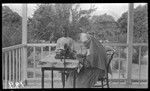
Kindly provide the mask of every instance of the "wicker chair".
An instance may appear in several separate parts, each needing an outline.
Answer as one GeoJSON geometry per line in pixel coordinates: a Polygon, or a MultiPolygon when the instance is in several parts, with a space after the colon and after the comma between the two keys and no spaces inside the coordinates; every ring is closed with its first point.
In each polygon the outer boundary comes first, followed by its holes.
{"type": "MultiPolygon", "coordinates": [[[[100,87],[104,88],[102,87],[107,86],[108,89],[109,87],[109,82],[108,75],[108,71],[111,61],[112,60],[115,53],[116,52],[111,50],[112,53],[108,53],[108,52],[107,50],[107,55],[109,55],[109,59],[107,60],[109,60],[107,66],[106,74],[104,75],[105,76],[100,78],[97,80],[101,82],[101,85],[97,85],[93,87],[100,87]]],[[[110,51],[110,50],[109,49],[109,51],[110,51]]]]}

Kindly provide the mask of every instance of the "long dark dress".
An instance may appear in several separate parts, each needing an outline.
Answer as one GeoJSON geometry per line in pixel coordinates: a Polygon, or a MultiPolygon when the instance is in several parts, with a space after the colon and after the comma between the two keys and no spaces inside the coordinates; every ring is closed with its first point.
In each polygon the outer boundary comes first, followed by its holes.
{"type": "MultiPolygon", "coordinates": [[[[94,84],[99,80],[97,79],[105,75],[106,69],[106,65],[108,61],[107,59],[107,55],[105,49],[101,43],[93,37],[91,35],[90,38],[89,43],[87,43],[89,46],[90,51],[90,55],[87,56],[87,61],[89,65],[88,67],[83,66],[78,74],[76,71],[76,88],[90,88],[94,86],[94,84]]],[[[73,86],[73,72],[70,72],[69,77],[67,78],[65,87],[68,88],[72,88],[73,86]]],[[[109,66],[109,71],[107,72],[111,73],[110,67],[109,66]]]]}
{"type": "MultiPolygon", "coordinates": [[[[100,69],[88,67],[89,68],[81,68],[80,72],[78,72],[80,73],[76,72],[76,88],[90,88],[97,82],[98,78],[104,76],[104,71],[100,69]]],[[[65,88],[73,88],[73,82],[74,72],[70,72],[69,77],[67,79],[65,86],[65,88]]]]}

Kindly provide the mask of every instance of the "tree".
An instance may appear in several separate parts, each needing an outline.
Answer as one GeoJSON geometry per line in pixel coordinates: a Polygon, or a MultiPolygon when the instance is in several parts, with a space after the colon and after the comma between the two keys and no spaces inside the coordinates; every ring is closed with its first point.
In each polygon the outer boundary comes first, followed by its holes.
{"type": "MultiPolygon", "coordinates": [[[[141,6],[142,5],[138,6],[138,7],[134,9],[134,23],[133,38],[133,43],[148,43],[148,14],[147,5],[141,6]]],[[[123,42],[125,43],[127,39],[127,24],[128,12],[124,12],[126,13],[123,13],[121,17],[117,20],[118,23],[120,28],[119,35],[119,42],[123,42]],[[124,37],[122,36],[123,34],[124,36],[124,37]]],[[[134,63],[138,63],[138,59],[139,53],[138,55],[139,51],[139,47],[135,47],[136,51],[137,52],[133,54],[133,61],[134,63]]],[[[143,47],[143,50],[141,51],[142,53],[142,57],[145,52],[146,49],[147,51],[147,47],[143,47]]]]}
{"type": "MultiPolygon", "coordinates": [[[[142,43],[140,42],[145,43],[149,42],[148,41],[148,16],[147,5],[143,5],[145,6],[138,6],[138,7],[134,9],[134,23],[133,38],[133,42],[136,43],[142,43]]],[[[127,34],[127,24],[128,12],[124,12],[126,13],[123,13],[121,17],[119,18],[117,22],[118,22],[119,26],[121,28],[120,31],[121,36],[123,34],[127,34]]],[[[126,39],[127,38],[123,39],[126,40],[126,39]]]]}
{"type": "Polygon", "coordinates": [[[69,37],[74,38],[77,33],[81,32],[80,27],[82,26],[83,28],[84,24],[79,22],[81,18],[82,17],[86,17],[87,21],[90,16],[91,13],[96,10],[95,8],[91,8],[88,10],[82,10],[80,9],[80,5],[76,4],[42,4],[37,6],[40,7],[36,10],[33,16],[30,20],[30,24],[31,24],[29,28],[30,32],[29,31],[29,36],[33,36],[31,38],[39,40],[39,39],[55,41],[62,36],[62,32],[65,26],[67,29],[69,37]],[[70,22],[70,16],[72,16],[72,22],[70,22]],[[32,26],[33,25],[35,26],[32,26]]]}
{"type": "Polygon", "coordinates": [[[118,31],[118,28],[117,23],[111,15],[104,14],[102,15],[96,15],[91,18],[92,28],[93,31],[91,32],[94,32],[98,39],[103,40],[108,40],[112,42],[116,41],[116,35],[118,31]]]}
{"type": "Polygon", "coordinates": [[[3,6],[2,9],[2,47],[6,47],[15,45],[20,44],[21,44],[21,31],[22,33],[21,29],[22,25],[21,27],[21,22],[22,18],[18,15],[18,13],[12,11],[9,7],[5,6],[3,6]]]}

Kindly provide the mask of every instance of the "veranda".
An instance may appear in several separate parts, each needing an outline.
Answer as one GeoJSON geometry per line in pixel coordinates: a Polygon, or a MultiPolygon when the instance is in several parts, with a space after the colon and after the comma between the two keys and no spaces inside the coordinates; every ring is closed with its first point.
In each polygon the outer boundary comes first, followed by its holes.
{"type": "MultiPolygon", "coordinates": [[[[37,63],[36,64],[37,56],[34,54],[36,53],[36,49],[37,47],[41,50],[40,53],[40,60],[44,59],[45,58],[49,59],[49,57],[51,57],[55,55],[54,50],[51,50],[51,48],[56,46],[56,44],[54,43],[50,44],[28,44],[27,41],[27,4],[23,4],[22,10],[23,9],[22,33],[22,44],[4,48],[2,50],[2,66],[3,74],[2,72],[3,78],[3,88],[7,89],[10,88],[9,82],[25,82],[26,84],[27,85],[21,88],[41,88],[41,72],[40,67],[36,67],[37,63]],[[28,65],[28,62],[30,59],[27,54],[27,53],[30,48],[31,48],[33,52],[33,56],[32,61],[33,59],[33,65],[28,65]]],[[[133,4],[129,4],[129,8],[128,6],[129,11],[128,14],[127,43],[124,44],[120,43],[106,43],[102,45],[107,46],[125,46],[127,49],[127,56],[125,64],[126,72],[122,72],[120,64],[122,60],[121,61],[120,55],[120,51],[117,51],[119,55],[118,58],[119,59],[120,57],[120,60],[118,60],[119,64],[119,68],[114,70],[113,73],[113,74],[110,79],[110,87],[113,88],[147,88],[148,86],[148,65],[141,65],[141,48],[144,46],[148,47],[148,44],[146,43],[133,43],[133,24],[134,26],[133,19],[133,4]],[[132,64],[133,48],[135,46],[140,46],[139,49],[139,64],[137,65],[132,64]]],[[[59,76],[54,74],[56,77],[56,79],[54,79],[54,87],[58,87],[61,88],[62,86],[61,81],[59,76]]],[[[45,87],[47,88],[51,88],[50,86],[51,82],[48,73],[45,76],[45,87]]],[[[112,62],[111,65],[112,66],[113,66],[112,62]]],[[[98,82],[97,85],[99,84],[98,82]]]]}

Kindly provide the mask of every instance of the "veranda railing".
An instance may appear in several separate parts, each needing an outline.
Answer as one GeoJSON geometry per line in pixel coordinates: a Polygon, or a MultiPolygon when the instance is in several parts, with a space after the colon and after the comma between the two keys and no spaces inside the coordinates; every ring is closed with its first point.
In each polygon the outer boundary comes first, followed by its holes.
{"type": "MultiPolygon", "coordinates": [[[[18,45],[5,48],[2,49],[2,59],[3,77],[3,83],[5,88],[8,88],[9,86],[9,82],[17,82],[22,81],[23,77],[21,73],[24,71],[23,67],[21,66],[26,65],[21,63],[26,63],[30,60],[28,60],[28,55],[26,59],[24,59],[23,48],[26,48],[28,54],[29,50],[27,49],[33,49],[32,54],[33,63],[33,67],[26,67],[25,71],[27,72],[31,72],[33,73],[33,77],[28,77],[27,75],[29,74],[26,74],[27,79],[25,80],[29,81],[34,80],[39,80],[40,82],[40,75],[39,78],[35,77],[35,72],[36,70],[40,72],[40,68],[36,67],[36,60],[38,56],[42,57],[40,58],[41,60],[44,54],[45,56],[44,51],[46,50],[48,55],[51,55],[52,51],[55,51],[51,49],[57,45],[55,44],[29,44],[25,45],[21,44],[22,45],[18,45]],[[39,47],[41,51],[40,50],[40,54],[42,55],[36,56],[36,48],[39,47]],[[47,48],[47,49],[44,48],[48,47],[47,48]],[[22,62],[25,61],[27,62],[22,62]]],[[[137,44],[133,44],[133,46],[139,46],[139,60],[138,69],[139,75],[138,73],[138,78],[134,78],[130,79],[133,82],[138,82],[140,84],[142,82],[147,82],[147,79],[145,79],[141,78],[141,51],[142,46],[148,46],[148,44],[140,43],[135,43],[137,44]]],[[[121,76],[121,60],[118,60],[119,64],[118,70],[117,73],[118,74],[117,78],[110,77],[112,82],[117,82],[119,85],[121,82],[125,82],[127,79],[127,77],[123,78],[121,76]]],[[[128,45],[126,44],[116,43],[113,43],[109,44],[102,44],[105,46],[110,46],[117,47],[121,46],[128,47],[128,45]]],[[[121,58],[120,55],[121,51],[120,48],[117,52],[118,54],[117,58],[121,58]]],[[[111,66],[112,68],[114,65],[112,61],[111,66]]],[[[127,67],[127,64],[125,63],[126,66],[124,67],[127,67]]],[[[143,74],[142,75],[147,75],[145,74],[147,73],[143,74]]],[[[114,69],[112,70],[116,70],[118,69],[114,69]]],[[[49,79],[49,78],[50,77],[46,78],[49,79]]],[[[116,58],[115,56],[114,59],[116,58]]],[[[127,74],[126,72],[125,74],[127,74]]],[[[133,74],[132,72],[131,74],[133,74]]]]}

